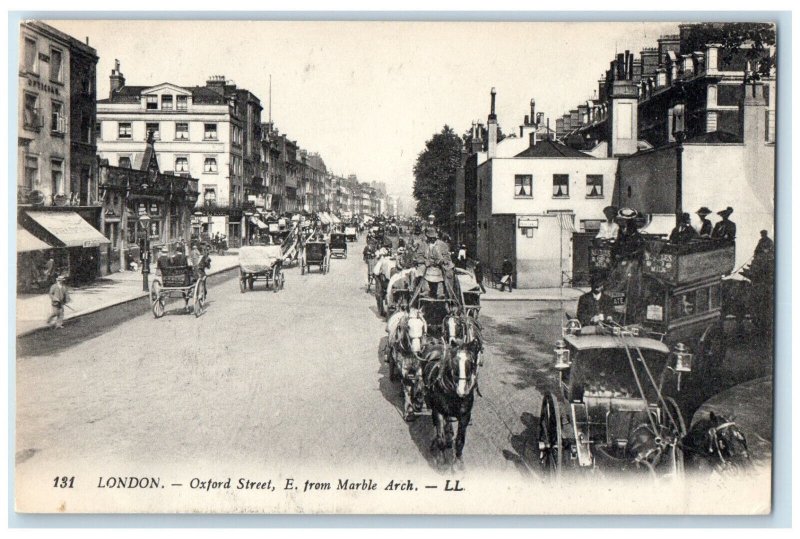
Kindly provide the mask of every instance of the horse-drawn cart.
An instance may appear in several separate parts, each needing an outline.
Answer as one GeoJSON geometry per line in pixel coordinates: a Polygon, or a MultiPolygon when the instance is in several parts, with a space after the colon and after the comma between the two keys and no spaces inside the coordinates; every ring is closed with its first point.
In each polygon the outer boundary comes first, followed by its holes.
{"type": "Polygon", "coordinates": [[[244,246],[239,249],[239,264],[240,274],[239,278],[240,290],[243,294],[248,288],[252,291],[256,280],[264,280],[266,288],[276,292],[284,287],[284,277],[282,271],[283,258],[281,245],[270,245],[268,246],[244,246]]]}
{"type": "Polygon", "coordinates": [[[304,246],[301,263],[301,274],[305,274],[306,272],[310,272],[311,266],[318,266],[322,274],[328,273],[330,265],[330,251],[326,242],[322,241],[307,241],[304,246]]]}
{"type": "Polygon", "coordinates": [[[162,268],[160,277],[156,277],[151,284],[150,289],[151,308],[155,318],[161,318],[165,313],[166,301],[170,298],[182,298],[185,303],[185,310],[189,311],[189,301],[193,301],[193,311],[197,318],[205,311],[205,301],[207,296],[206,277],[203,273],[200,279],[195,279],[193,270],[191,266],[175,266],[162,268]]]}
{"type": "Polygon", "coordinates": [[[356,242],[358,235],[358,231],[357,227],[353,225],[345,226],[344,233],[345,237],[348,242],[356,242]]]}
{"type": "Polygon", "coordinates": [[[589,326],[582,329],[576,320],[570,320],[563,331],[563,338],[555,346],[555,367],[559,372],[559,392],[546,394],[542,402],[537,430],[526,442],[525,457],[528,462],[538,462],[544,475],[558,478],[566,467],[588,470],[607,471],[642,472],[654,477],[679,477],[683,472],[683,453],[681,442],[686,433],[684,419],[676,402],[661,391],[665,377],[679,377],[683,373],[691,372],[692,355],[680,343],[672,350],[658,340],[641,336],[638,329],[619,326],[589,326]]]}
{"type": "Polygon", "coordinates": [[[331,233],[329,241],[331,258],[342,258],[346,259],[348,250],[346,236],[342,233],[331,233]]]}

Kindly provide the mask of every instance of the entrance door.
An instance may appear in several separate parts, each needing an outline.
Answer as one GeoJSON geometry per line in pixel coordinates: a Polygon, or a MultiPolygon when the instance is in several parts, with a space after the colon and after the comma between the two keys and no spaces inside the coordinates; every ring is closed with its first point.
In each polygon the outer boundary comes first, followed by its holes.
{"type": "Polygon", "coordinates": [[[89,188],[91,177],[91,168],[87,166],[82,166],[80,175],[79,198],[79,204],[82,206],[89,206],[89,188]]]}

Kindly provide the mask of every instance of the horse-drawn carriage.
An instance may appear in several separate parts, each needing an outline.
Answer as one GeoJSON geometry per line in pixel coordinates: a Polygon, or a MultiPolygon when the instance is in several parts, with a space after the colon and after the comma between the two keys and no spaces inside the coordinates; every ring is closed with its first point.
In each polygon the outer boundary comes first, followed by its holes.
{"type": "Polygon", "coordinates": [[[301,275],[311,271],[311,266],[318,266],[322,274],[328,273],[330,265],[330,251],[328,245],[325,241],[311,240],[305,243],[301,257],[301,275]]]}
{"type": "Polygon", "coordinates": [[[358,235],[358,229],[356,225],[351,224],[344,227],[344,233],[347,241],[352,242],[356,242],[358,235]]]}
{"type": "Polygon", "coordinates": [[[330,248],[330,254],[331,258],[342,258],[346,259],[348,250],[346,237],[344,233],[335,232],[330,234],[329,244],[330,248]]]}
{"type": "Polygon", "coordinates": [[[582,328],[577,320],[570,320],[563,329],[563,338],[555,345],[555,367],[559,372],[559,392],[544,395],[541,406],[537,431],[526,441],[525,457],[528,462],[538,462],[544,475],[558,479],[565,467],[601,471],[639,471],[655,477],[679,477],[683,472],[683,452],[681,442],[686,433],[685,421],[675,400],[663,393],[664,381],[691,372],[692,354],[680,343],[672,350],[659,340],[639,335],[639,329],[613,325],[601,325],[582,328]]]}
{"type": "Polygon", "coordinates": [[[239,276],[240,292],[244,293],[247,289],[253,290],[255,281],[263,280],[267,289],[271,289],[276,292],[284,287],[284,276],[282,272],[283,253],[280,245],[269,245],[267,246],[244,246],[240,248],[239,257],[240,274],[239,276]]]}
{"type": "Polygon", "coordinates": [[[167,298],[182,298],[185,303],[184,310],[189,312],[189,301],[193,301],[193,312],[197,318],[205,311],[205,303],[207,296],[206,277],[203,272],[198,280],[191,266],[173,266],[161,268],[161,275],[153,280],[150,286],[151,309],[155,318],[161,318],[165,313],[167,298]]]}

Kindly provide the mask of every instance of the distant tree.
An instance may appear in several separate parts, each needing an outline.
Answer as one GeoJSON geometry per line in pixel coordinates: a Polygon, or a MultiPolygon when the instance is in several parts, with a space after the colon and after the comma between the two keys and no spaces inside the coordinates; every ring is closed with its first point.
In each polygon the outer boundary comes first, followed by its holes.
{"type": "MultiPolygon", "coordinates": [[[[469,146],[472,140],[472,129],[468,128],[464,133],[461,138],[465,146],[469,146]]],[[[488,130],[486,126],[480,125],[482,126],[478,126],[479,134],[481,141],[485,142],[488,138],[488,130]]],[[[504,134],[501,127],[498,124],[498,132],[497,141],[498,143],[508,136],[504,134]]]]}
{"type": "Polygon", "coordinates": [[[721,45],[721,58],[723,65],[731,65],[735,60],[743,57],[751,65],[750,81],[756,81],[768,75],[776,64],[777,54],[771,54],[771,48],[776,45],[776,36],[775,25],[770,23],[700,23],[691,27],[686,44],[689,51],[703,50],[706,44],[717,43],[721,45]]]}
{"type": "Polygon", "coordinates": [[[433,213],[437,223],[446,223],[453,215],[455,204],[455,184],[457,171],[460,165],[462,145],[462,139],[446,124],[439,133],[434,134],[432,138],[426,142],[425,149],[419,154],[414,169],[414,176],[413,195],[416,200],[416,213],[424,218],[433,213]]]}

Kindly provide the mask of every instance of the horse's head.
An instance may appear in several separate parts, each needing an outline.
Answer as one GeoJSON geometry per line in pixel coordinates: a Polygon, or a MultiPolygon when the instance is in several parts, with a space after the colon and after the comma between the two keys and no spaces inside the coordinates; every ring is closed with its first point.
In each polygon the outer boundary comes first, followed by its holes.
{"type": "Polygon", "coordinates": [[[411,350],[415,353],[421,352],[422,348],[422,340],[427,331],[427,324],[421,313],[418,309],[411,309],[409,312],[407,322],[407,332],[410,343],[411,350]]]}
{"type": "Polygon", "coordinates": [[[477,379],[477,355],[473,353],[465,346],[454,347],[452,355],[453,369],[453,374],[457,376],[456,393],[459,397],[463,398],[470,394],[475,387],[477,379]]]}
{"type": "Polygon", "coordinates": [[[745,436],[735,422],[722,416],[718,416],[712,411],[709,416],[709,425],[706,431],[704,447],[710,456],[719,460],[719,464],[726,466],[744,466],[750,463],[750,456],[745,436]]]}

